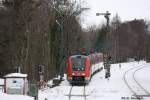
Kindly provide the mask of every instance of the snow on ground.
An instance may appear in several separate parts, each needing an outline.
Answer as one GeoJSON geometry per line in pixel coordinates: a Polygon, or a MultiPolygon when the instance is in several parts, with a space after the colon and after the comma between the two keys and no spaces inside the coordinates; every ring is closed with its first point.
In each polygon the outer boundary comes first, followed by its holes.
{"type": "Polygon", "coordinates": [[[0,100],[34,100],[33,97],[26,96],[20,95],[9,95],[4,93],[0,93],[0,100]]]}
{"type": "Polygon", "coordinates": [[[121,64],[121,68],[119,68],[119,64],[115,64],[111,65],[111,76],[109,80],[105,79],[104,78],[104,71],[100,73],[99,73],[95,76],[94,77],[91,82],[90,85],[90,86],[94,86],[95,88],[95,92],[93,93],[89,96],[89,100],[120,100],[125,97],[125,98],[128,97],[130,98],[132,93],[129,90],[125,84],[123,80],[123,76],[124,72],[133,67],[138,66],[144,64],[144,62],[142,62],[139,64],[135,62],[130,62],[132,63],[123,63],[121,64]]]}
{"type": "MultiPolygon", "coordinates": [[[[98,73],[94,76],[93,77],[90,83],[86,87],[86,95],[87,95],[86,99],[89,100],[126,100],[123,98],[128,98],[128,100],[136,99],[131,95],[133,95],[126,85],[123,79],[123,76],[126,71],[131,68],[141,66],[148,63],[144,62],[146,61],[141,61],[139,62],[133,62],[125,63],[121,63],[121,67],[120,69],[119,64],[112,64],[111,67],[111,76],[109,80],[104,78],[105,71],[104,70],[98,73]]],[[[61,85],[57,87],[43,91],[40,91],[39,94],[39,100],[44,100],[44,98],[47,98],[49,100],[54,100],[52,99],[59,100],[69,100],[68,95],[71,87],[67,81],[65,81],[67,80],[63,81],[61,85]]],[[[137,73],[136,72],[136,77],[142,81],[140,81],[146,88],[148,87],[150,88],[149,86],[150,82],[150,78],[148,75],[149,70],[150,72],[150,68],[145,68],[137,73]]],[[[82,94],[79,92],[83,91],[83,87],[82,86],[78,86],[72,93],[72,94],[77,95],[82,94]]],[[[76,99],[77,99],[81,100],[77,97],[76,99]]],[[[149,99],[144,99],[147,100],[149,99]]]]}
{"type": "MultiPolygon", "coordinates": [[[[123,76],[125,72],[131,68],[140,66],[145,65],[150,65],[144,61],[140,61],[139,63],[137,62],[121,63],[121,67],[120,69],[119,64],[112,64],[111,67],[111,76],[109,80],[104,78],[105,70],[103,70],[95,75],[93,77],[90,83],[86,87],[86,92],[85,94],[87,95],[86,99],[89,100],[136,100],[135,98],[131,99],[132,95],[133,95],[126,85],[123,79],[123,76]],[[128,98],[129,99],[124,99],[124,98],[128,98]]],[[[69,100],[68,94],[69,94],[71,87],[69,83],[66,80],[62,82],[61,85],[53,88],[49,88],[42,91],[41,89],[39,92],[39,100],[69,100]]],[[[150,81],[150,77],[148,76],[150,71],[150,67],[146,67],[139,71],[135,74],[136,79],[139,80],[139,81],[142,85],[144,87],[150,91],[150,85],[149,87],[150,81]]],[[[17,95],[9,95],[0,93],[0,100],[32,100],[34,99],[29,97],[17,95]]],[[[83,88],[82,86],[76,86],[76,88],[73,88],[73,90],[72,94],[75,95],[81,95],[83,88]]],[[[75,100],[82,100],[78,97],[77,96],[75,100]]],[[[150,98],[146,99],[141,99],[144,100],[150,100],[150,98]]],[[[71,100],[73,100],[72,98],[71,100]]],[[[66,75],[65,76],[66,78],[66,75]]]]}
{"type": "Polygon", "coordinates": [[[150,63],[149,66],[142,69],[135,73],[135,77],[138,81],[144,88],[150,92],[150,76],[149,78],[150,72],[150,63]]]}

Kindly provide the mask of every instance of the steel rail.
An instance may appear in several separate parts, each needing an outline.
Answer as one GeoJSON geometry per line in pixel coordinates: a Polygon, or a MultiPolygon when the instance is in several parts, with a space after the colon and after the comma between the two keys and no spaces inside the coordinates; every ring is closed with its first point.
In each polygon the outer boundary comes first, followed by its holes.
{"type": "Polygon", "coordinates": [[[69,92],[69,96],[68,94],[69,98],[69,100],[71,100],[71,94],[73,87],[72,85],[69,92]]]}
{"type": "Polygon", "coordinates": [[[131,68],[124,73],[123,78],[124,81],[125,83],[129,89],[133,94],[135,97],[137,97],[137,99],[139,99],[140,100],[141,98],[140,97],[149,97],[150,96],[149,94],[150,94],[137,80],[135,77],[135,75],[137,71],[141,70],[142,69],[148,66],[148,65],[142,65],[142,66],[139,66],[135,68],[131,68]],[[142,89],[142,91],[144,91],[146,93],[146,95],[138,95],[134,89],[131,85],[129,85],[129,82],[127,81],[126,75],[131,71],[133,70],[136,69],[132,74],[133,79],[136,84],[137,84],[138,87],[140,87],[142,89]],[[140,67],[139,69],[138,67],[140,67]],[[138,68],[137,70],[136,68],[138,68]]]}
{"type": "Polygon", "coordinates": [[[84,100],[86,100],[86,92],[85,85],[83,86],[84,90],[83,88],[83,94],[79,95],[75,95],[71,94],[73,90],[73,87],[75,86],[71,86],[68,97],[69,97],[69,100],[71,100],[71,97],[74,97],[72,96],[77,97],[82,97],[83,98],[84,96],[84,100]]]}
{"type": "Polygon", "coordinates": [[[141,70],[145,68],[150,67],[150,66],[147,66],[140,68],[134,71],[133,76],[134,81],[135,81],[142,90],[144,90],[145,93],[149,96],[150,96],[150,92],[143,87],[137,80],[135,77],[136,73],[141,70]]]}

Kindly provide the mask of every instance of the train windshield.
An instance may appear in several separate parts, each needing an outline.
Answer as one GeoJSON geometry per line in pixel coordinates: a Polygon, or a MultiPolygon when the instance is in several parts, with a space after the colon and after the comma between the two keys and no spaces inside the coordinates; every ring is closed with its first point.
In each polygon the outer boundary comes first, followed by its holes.
{"type": "Polygon", "coordinates": [[[86,58],[84,58],[80,56],[78,57],[72,58],[73,67],[73,71],[84,71],[85,69],[85,64],[86,58]]]}

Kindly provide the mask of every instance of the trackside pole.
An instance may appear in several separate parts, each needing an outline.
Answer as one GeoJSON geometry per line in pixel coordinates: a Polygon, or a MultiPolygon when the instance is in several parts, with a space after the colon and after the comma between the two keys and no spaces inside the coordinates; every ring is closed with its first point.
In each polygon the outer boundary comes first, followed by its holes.
{"type": "Polygon", "coordinates": [[[104,52],[103,54],[104,64],[105,74],[105,78],[109,78],[110,76],[110,60],[111,58],[109,54],[107,53],[109,52],[104,52]]]}

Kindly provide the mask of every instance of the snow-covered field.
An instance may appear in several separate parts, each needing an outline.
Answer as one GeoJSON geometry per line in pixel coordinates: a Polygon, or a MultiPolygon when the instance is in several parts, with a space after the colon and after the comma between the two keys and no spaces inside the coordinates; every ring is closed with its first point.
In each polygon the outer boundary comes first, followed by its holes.
{"type": "Polygon", "coordinates": [[[33,97],[26,96],[20,95],[7,95],[9,94],[0,93],[0,100],[34,100],[33,97]]]}
{"type": "MultiPolygon", "coordinates": [[[[104,70],[96,74],[92,79],[88,86],[86,86],[86,100],[134,100],[132,99],[136,100],[136,97],[133,96],[133,94],[128,88],[123,79],[124,73],[128,70],[132,68],[136,68],[141,67],[144,65],[150,65],[144,61],[140,61],[139,63],[137,62],[121,63],[121,67],[120,69],[119,64],[112,64],[111,67],[111,76],[109,80],[104,78],[105,74],[105,72],[104,70]]],[[[43,91],[39,91],[39,100],[44,100],[44,98],[47,98],[49,100],[53,99],[58,100],[69,100],[69,99],[68,95],[71,88],[71,87],[67,81],[65,80],[61,85],[52,89],[47,90],[43,91]]],[[[150,78],[148,75],[148,74],[150,71],[150,67],[148,67],[136,72],[135,76],[143,86],[144,87],[148,89],[148,87],[150,92],[150,85],[149,87],[150,82],[150,78]]],[[[83,94],[83,86],[79,86],[75,88],[72,88],[75,90],[72,90],[72,95],[79,95],[83,94]]],[[[81,100],[81,97],[77,96],[75,97],[77,98],[73,98],[70,100],[81,100]]],[[[148,96],[147,98],[143,98],[143,100],[150,100],[150,99],[148,96]]],[[[132,77],[132,75],[127,75],[130,77],[132,77]]]]}
{"type": "MultiPolygon", "coordinates": [[[[149,75],[150,69],[150,64],[145,62],[146,61],[140,61],[139,63],[137,62],[121,63],[121,67],[120,69],[119,64],[112,64],[111,67],[111,76],[109,79],[109,80],[104,78],[105,74],[105,71],[103,70],[95,75],[92,79],[90,83],[85,88],[85,90],[86,100],[137,100],[136,97],[134,97],[132,92],[129,89],[125,83],[123,78],[125,72],[132,68],[138,68],[144,66],[142,65],[147,66],[140,70],[135,73],[135,77],[141,85],[145,88],[150,92],[150,79],[149,75]]],[[[68,97],[71,88],[70,84],[66,80],[62,82],[60,86],[48,89],[42,91],[41,89],[39,92],[39,100],[69,100],[69,95],[68,97]]],[[[9,95],[0,93],[0,100],[33,100],[33,98],[15,95],[9,95]]],[[[76,86],[72,88],[72,93],[70,94],[76,96],[71,98],[70,100],[85,100],[79,95],[82,95],[84,90],[83,86],[76,86]]],[[[125,77],[130,80],[133,75],[132,76],[132,72],[131,75],[129,74],[125,77]]],[[[150,100],[150,97],[145,97],[141,100],[150,100]]],[[[131,86],[132,84],[132,82],[128,82],[130,83],[131,86]]],[[[134,88],[136,88],[135,85],[134,88]]]]}

